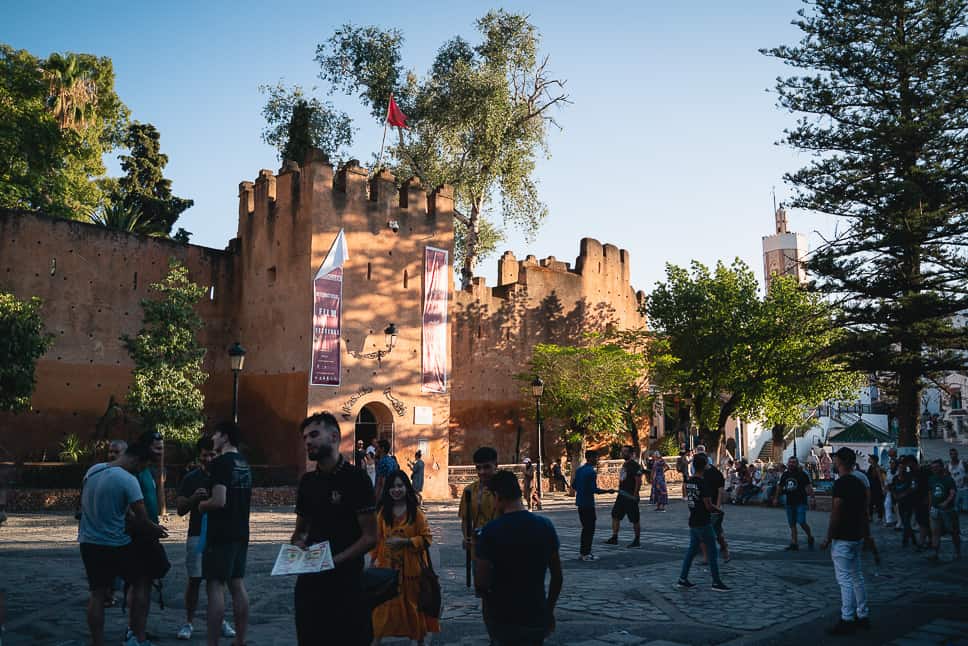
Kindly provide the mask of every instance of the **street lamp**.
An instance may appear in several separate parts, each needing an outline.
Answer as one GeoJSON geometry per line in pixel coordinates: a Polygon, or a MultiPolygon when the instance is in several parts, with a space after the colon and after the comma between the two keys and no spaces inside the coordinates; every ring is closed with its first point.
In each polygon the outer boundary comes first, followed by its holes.
{"type": "Polygon", "coordinates": [[[239,374],[243,368],[246,351],[238,341],[228,351],[230,359],[230,363],[233,374],[233,398],[232,409],[234,422],[238,424],[238,394],[239,374]]]}
{"type": "Polygon", "coordinates": [[[370,353],[352,353],[353,356],[360,359],[376,359],[378,362],[378,366],[382,367],[382,358],[391,352],[397,344],[398,334],[398,329],[394,323],[390,323],[384,330],[385,338],[385,347],[370,353]]]}
{"type": "Polygon", "coordinates": [[[537,457],[536,491],[539,502],[542,495],[541,483],[542,471],[542,424],[540,403],[544,388],[544,382],[536,375],[531,385],[532,394],[534,398],[536,407],[537,447],[537,457]]]}

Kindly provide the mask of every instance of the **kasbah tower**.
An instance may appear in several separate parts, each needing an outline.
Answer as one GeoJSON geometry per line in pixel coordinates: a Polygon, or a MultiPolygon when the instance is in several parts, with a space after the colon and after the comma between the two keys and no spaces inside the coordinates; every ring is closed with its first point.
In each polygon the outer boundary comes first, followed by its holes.
{"type": "MultiPolygon", "coordinates": [[[[497,447],[502,464],[533,453],[536,441],[532,404],[516,377],[526,371],[535,343],[578,343],[585,333],[609,327],[634,328],[646,324],[641,309],[644,296],[630,286],[629,253],[586,237],[574,266],[554,258],[517,260],[509,251],[499,259],[498,285],[492,288],[478,277],[466,292],[455,288],[452,267],[447,272],[446,390],[432,393],[423,387],[423,334],[426,248],[444,250],[453,262],[453,194],[448,187],[427,191],[415,178],[399,184],[385,171],[373,177],[354,160],[337,170],[316,150],[301,163],[287,162],[277,174],[262,169],[255,181],[239,184],[238,234],[223,251],[115,231],[73,221],[0,210],[0,287],[20,298],[40,297],[46,327],[55,343],[37,365],[37,384],[29,412],[0,415],[0,461],[56,460],[57,446],[72,432],[83,441],[131,437],[138,428],[120,411],[134,368],[120,337],[138,334],[142,321],[141,299],[156,297],[148,285],[162,281],[172,257],[187,266],[191,279],[208,290],[197,309],[205,323],[198,340],[206,349],[205,416],[209,423],[232,417],[232,376],[227,349],[238,340],[247,351],[239,382],[239,420],[249,460],[292,483],[307,467],[298,424],[308,413],[333,412],[342,424],[342,455],[351,459],[355,440],[381,437],[390,440],[401,467],[420,448],[426,464],[425,495],[434,498],[449,498],[448,465],[471,463],[471,454],[481,444],[497,447]],[[310,386],[314,301],[313,279],[342,229],[349,254],[343,268],[339,386],[310,386]],[[385,329],[394,323],[397,342],[387,354],[385,329]]],[[[546,439],[545,460],[562,455],[561,447],[546,439]]]]}

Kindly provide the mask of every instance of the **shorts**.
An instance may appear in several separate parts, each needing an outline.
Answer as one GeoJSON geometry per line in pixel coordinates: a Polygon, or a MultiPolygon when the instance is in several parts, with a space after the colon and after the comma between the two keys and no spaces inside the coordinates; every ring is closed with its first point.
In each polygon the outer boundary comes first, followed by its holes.
{"type": "Polygon", "coordinates": [[[627,516],[631,523],[636,524],[640,523],[640,511],[638,501],[634,499],[623,496],[619,496],[616,500],[611,512],[612,519],[621,520],[627,516]]]}
{"type": "Polygon", "coordinates": [[[341,646],[370,646],[373,637],[372,612],[363,600],[362,579],[360,572],[336,570],[330,573],[297,576],[294,593],[294,611],[298,646],[318,646],[322,644],[337,644],[341,646]]]}
{"type": "Polygon", "coordinates": [[[724,513],[715,512],[711,512],[710,516],[711,518],[711,524],[715,535],[717,539],[723,536],[723,527],[724,513]]]}
{"type": "Polygon", "coordinates": [[[164,547],[158,538],[134,537],[131,542],[134,575],[140,580],[158,580],[163,578],[171,567],[164,547]]]}
{"type": "Polygon", "coordinates": [[[134,580],[133,571],[132,549],[131,544],[122,546],[107,546],[90,543],[80,543],[80,549],[81,555],[90,589],[102,588],[111,589],[115,580],[120,576],[129,582],[134,580]]]}
{"type": "Polygon", "coordinates": [[[190,578],[198,579],[202,578],[202,554],[198,551],[198,547],[201,536],[188,536],[186,543],[185,563],[187,576],[190,578]]]}
{"type": "Polygon", "coordinates": [[[244,578],[247,555],[247,540],[227,543],[206,545],[203,555],[202,564],[202,577],[210,581],[226,581],[244,578]]]}
{"type": "Polygon", "coordinates": [[[960,530],[958,512],[953,509],[943,509],[931,507],[930,514],[932,532],[957,534],[960,534],[960,530]]]}
{"type": "Polygon", "coordinates": [[[806,520],[807,504],[800,504],[798,505],[786,505],[786,510],[788,525],[792,527],[797,524],[805,524],[806,520]]]}

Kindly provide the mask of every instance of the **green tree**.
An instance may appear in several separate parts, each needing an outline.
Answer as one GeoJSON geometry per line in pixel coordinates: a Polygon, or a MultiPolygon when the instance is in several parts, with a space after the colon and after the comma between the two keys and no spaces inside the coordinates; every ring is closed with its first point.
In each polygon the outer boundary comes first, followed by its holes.
{"type": "Polygon", "coordinates": [[[332,160],[338,159],[346,147],[352,145],[353,131],[350,117],[345,113],[339,111],[329,102],[307,95],[299,84],[288,88],[280,81],[274,86],[266,85],[260,86],[260,90],[267,98],[262,114],[267,123],[262,133],[263,141],[277,149],[281,161],[289,160],[301,163],[311,148],[319,148],[332,160]]]}
{"type": "Polygon", "coordinates": [[[769,293],[760,300],[756,278],[747,266],[737,259],[730,268],[720,262],[713,271],[695,261],[690,270],[667,264],[667,281],[658,283],[645,304],[654,333],[666,341],[671,358],[665,373],[672,390],[690,401],[693,417],[708,448],[718,447],[728,418],[735,415],[748,419],[760,419],[778,425],[802,419],[808,408],[839,396],[857,384],[856,375],[848,371],[830,351],[840,332],[833,323],[833,311],[817,295],[811,294],[786,277],[774,277],[769,293]]]}
{"type": "Polygon", "coordinates": [[[190,280],[187,269],[173,258],[169,263],[169,270],[163,282],[151,284],[151,290],[160,296],[158,300],[143,299],[141,303],[144,313],[143,327],[136,337],[124,336],[122,340],[134,363],[133,381],[127,396],[127,407],[139,417],[146,430],[157,430],[167,439],[183,442],[194,441],[202,427],[204,399],[200,387],[208,378],[201,365],[206,350],[199,345],[195,335],[204,325],[194,308],[206,290],[190,280]]]}
{"type": "Polygon", "coordinates": [[[147,223],[142,212],[136,207],[127,205],[122,202],[104,203],[95,210],[90,219],[93,224],[118,231],[151,235],[155,233],[147,223]]]}
{"type": "Polygon", "coordinates": [[[140,213],[138,226],[141,232],[169,236],[175,222],[182,213],[193,205],[193,200],[180,198],[172,195],[171,180],[165,178],[163,172],[168,162],[168,156],[160,152],[160,134],[154,125],[135,122],[128,127],[123,142],[130,152],[118,156],[125,174],[117,180],[117,187],[111,201],[121,204],[131,212],[140,213]]]}
{"type": "Polygon", "coordinates": [[[40,211],[60,217],[86,219],[103,198],[103,193],[96,179],[106,173],[101,157],[120,142],[128,111],[115,93],[113,67],[110,59],[86,54],[53,54],[45,61],[26,52],[0,43],[0,106],[4,112],[0,124],[0,206],[31,211],[40,211]]]}
{"type": "Polygon", "coordinates": [[[776,80],[779,106],[802,115],[796,126],[785,132],[783,143],[812,154],[814,161],[785,178],[798,190],[791,205],[839,217],[847,226],[811,256],[809,269],[816,277],[815,288],[838,302],[838,324],[846,331],[838,346],[856,370],[885,376],[896,395],[899,445],[913,452],[919,441],[921,392],[926,381],[945,371],[964,370],[967,360],[968,330],[952,326],[952,316],[968,307],[968,188],[968,4],[960,0],[813,0],[794,23],[805,34],[799,44],[762,51],[804,72],[800,75],[776,80]]]}
{"type": "Polygon", "coordinates": [[[43,356],[53,342],[53,335],[46,333],[40,311],[41,303],[40,299],[19,300],[12,294],[0,291],[0,411],[9,412],[17,412],[29,408],[31,396],[36,383],[35,368],[37,360],[43,356]]]}
{"type": "Polygon", "coordinates": [[[608,442],[623,439],[628,430],[625,418],[625,408],[628,402],[630,385],[642,379],[645,367],[641,356],[627,351],[616,344],[592,337],[590,346],[565,346],[550,344],[539,344],[535,346],[530,364],[530,372],[518,376],[527,386],[536,374],[546,383],[541,404],[546,418],[561,421],[561,435],[571,460],[579,460],[587,441],[608,442]]]}
{"type": "Polygon", "coordinates": [[[535,235],[548,212],[540,200],[534,173],[537,156],[547,153],[547,127],[554,122],[554,108],[569,101],[562,82],[548,72],[548,58],[539,57],[540,34],[524,15],[493,10],[476,22],[482,41],[475,47],[458,36],[441,47],[428,74],[420,82],[412,71],[404,77],[400,51],[403,41],[400,31],[345,25],[316,50],[322,78],[349,94],[356,92],[375,118],[384,121],[391,92],[408,117],[408,129],[399,133],[399,144],[390,148],[390,163],[398,177],[418,176],[431,187],[447,184],[454,188],[456,204],[456,261],[462,265],[462,286],[467,287],[479,260],[492,252],[503,236],[491,211],[499,210],[505,224],[514,225],[530,237],[535,235]]]}

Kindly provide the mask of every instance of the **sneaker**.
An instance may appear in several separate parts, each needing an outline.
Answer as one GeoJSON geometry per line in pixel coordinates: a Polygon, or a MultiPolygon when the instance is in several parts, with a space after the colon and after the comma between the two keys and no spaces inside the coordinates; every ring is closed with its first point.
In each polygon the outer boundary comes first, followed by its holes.
{"type": "Polygon", "coordinates": [[[604,544],[612,545],[616,545],[618,544],[618,540],[617,536],[613,536],[605,541],[604,540],[604,544]]]}
{"type": "Polygon", "coordinates": [[[676,584],[677,587],[681,589],[691,589],[697,586],[691,582],[686,579],[679,579],[676,584]]]}
{"type": "Polygon", "coordinates": [[[227,620],[223,620],[222,625],[221,633],[223,637],[228,638],[232,638],[236,636],[236,631],[227,620]]]}
{"type": "Polygon", "coordinates": [[[636,548],[640,547],[640,539],[636,539],[627,545],[627,548],[636,548]]]}
{"type": "Polygon", "coordinates": [[[587,562],[593,561],[597,561],[598,557],[593,554],[586,554],[588,555],[584,555],[580,556],[580,560],[587,562]]]}
{"type": "MultiPolygon", "coordinates": [[[[129,627],[127,627],[123,641],[126,645],[128,641],[129,641],[134,638],[134,634],[132,629],[129,627]]],[[[134,642],[137,643],[137,641],[134,642]]]]}
{"type": "Polygon", "coordinates": [[[191,639],[193,631],[192,624],[186,623],[181,626],[181,627],[176,634],[176,639],[181,640],[187,640],[191,639]]]}
{"type": "Polygon", "coordinates": [[[856,623],[853,621],[847,621],[840,619],[836,624],[826,629],[826,633],[830,635],[852,635],[856,630],[856,623]]]}
{"type": "Polygon", "coordinates": [[[145,641],[138,641],[136,637],[132,633],[126,640],[123,644],[123,646],[152,646],[151,641],[146,639],[145,641]]]}
{"type": "Polygon", "coordinates": [[[861,618],[857,618],[855,622],[857,628],[865,630],[871,630],[871,623],[869,617],[865,617],[861,618]]]}
{"type": "Polygon", "coordinates": [[[722,581],[716,582],[712,584],[711,589],[718,592],[728,592],[732,589],[726,585],[722,581]]]}
{"type": "Polygon", "coordinates": [[[791,544],[784,548],[784,551],[798,551],[799,548],[797,544],[791,544]]]}

